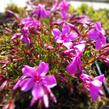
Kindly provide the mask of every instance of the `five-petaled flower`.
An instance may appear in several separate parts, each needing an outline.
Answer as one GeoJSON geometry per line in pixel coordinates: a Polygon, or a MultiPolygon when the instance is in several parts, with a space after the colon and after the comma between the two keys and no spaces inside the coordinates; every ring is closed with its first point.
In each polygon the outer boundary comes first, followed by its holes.
{"type": "Polygon", "coordinates": [[[69,25],[65,24],[63,24],[62,30],[61,32],[58,28],[54,28],[52,31],[53,36],[55,36],[55,39],[57,43],[61,43],[66,47],[69,49],[72,47],[72,40],[73,42],[76,38],[77,39],[78,36],[76,32],[75,31],[71,31],[71,27],[69,25]]]}
{"type": "Polygon", "coordinates": [[[80,77],[84,84],[84,87],[87,88],[91,97],[94,101],[97,100],[98,96],[101,94],[103,94],[102,90],[101,86],[102,88],[102,83],[104,82],[105,78],[103,74],[99,76],[96,76],[94,79],[90,78],[92,77],[86,74],[82,73],[80,76],[80,77]]]}
{"type": "Polygon", "coordinates": [[[91,40],[95,40],[96,42],[95,48],[98,49],[99,49],[106,44],[106,42],[105,31],[101,28],[101,24],[102,23],[99,22],[95,23],[95,24],[91,30],[89,30],[88,35],[88,36],[91,40]]]}
{"type": "Polygon", "coordinates": [[[42,62],[41,62],[38,67],[31,67],[27,65],[24,66],[22,70],[23,75],[18,81],[14,87],[14,90],[18,88],[21,88],[22,91],[26,92],[30,90],[32,91],[32,94],[33,98],[31,103],[33,104],[35,102],[39,100],[42,100],[45,106],[45,107],[49,107],[49,99],[48,101],[49,97],[48,99],[49,95],[55,103],[56,101],[56,99],[54,95],[51,91],[51,87],[52,88],[57,85],[54,75],[46,75],[49,69],[48,63],[42,62]]]}

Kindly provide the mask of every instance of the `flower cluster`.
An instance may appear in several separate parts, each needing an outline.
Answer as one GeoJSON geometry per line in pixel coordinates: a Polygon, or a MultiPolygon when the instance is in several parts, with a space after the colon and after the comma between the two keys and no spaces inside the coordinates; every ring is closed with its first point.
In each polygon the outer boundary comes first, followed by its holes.
{"type": "Polygon", "coordinates": [[[60,1],[62,2],[58,2],[58,0],[55,0],[55,2],[52,8],[48,7],[42,4],[38,4],[32,11],[28,17],[21,19],[20,26],[20,31],[12,36],[12,40],[16,41],[18,37],[27,45],[31,45],[30,47],[36,48],[33,52],[36,50],[37,55],[36,60],[41,63],[38,65],[40,66],[33,67],[27,66],[29,65],[25,65],[22,69],[23,76],[18,80],[14,88],[14,90],[20,88],[21,88],[21,91],[28,92],[26,91],[31,91],[33,97],[31,101],[32,106],[35,102],[40,101],[44,103],[45,107],[49,107],[49,96],[56,103],[56,99],[54,95],[50,89],[57,85],[58,81],[56,81],[56,76],[61,73],[60,72],[60,68],[64,67],[63,74],[68,75],[72,78],[77,78],[79,82],[83,84],[84,89],[87,89],[87,93],[88,91],[90,96],[94,101],[102,94],[103,94],[102,87],[103,82],[104,84],[105,78],[104,74],[102,74],[98,76],[94,72],[92,68],[93,63],[97,60],[103,61],[108,63],[106,60],[108,59],[107,55],[108,51],[108,44],[106,43],[106,39],[105,32],[102,27],[100,22],[92,22],[89,17],[85,15],[81,16],[73,15],[73,14],[69,12],[70,4],[65,0],[60,1]],[[48,71],[49,73],[50,74],[46,75],[48,71]]]}

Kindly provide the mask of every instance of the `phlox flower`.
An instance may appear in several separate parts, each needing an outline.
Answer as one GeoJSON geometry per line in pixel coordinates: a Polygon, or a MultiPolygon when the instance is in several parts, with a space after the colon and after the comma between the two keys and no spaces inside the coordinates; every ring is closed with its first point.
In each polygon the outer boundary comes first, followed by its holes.
{"type": "Polygon", "coordinates": [[[88,33],[88,37],[92,40],[95,40],[96,42],[95,48],[98,49],[100,49],[104,44],[105,46],[106,42],[105,31],[102,29],[101,24],[102,23],[99,22],[95,23],[95,24],[92,29],[90,29],[88,33]]]}
{"type": "Polygon", "coordinates": [[[58,7],[61,13],[61,15],[63,19],[67,19],[68,17],[68,12],[70,4],[65,0],[62,0],[62,2],[60,2],[59,7],[58,7]]]}
{"type": "Polygon", "coordinates": [[[36,20],[30,17],[26,17],[28,18],[25,18],[21,20],[21,24],[23,27],[21,29],[21,33],[16,33],[12,36],[12,40],[14,40],[19,37],[21,41],[22,40],[24,43],[28,44],[32,43],[30,41],[29,34],[30,36],[30,29],[34,29],[37,30],[37,28],[41,25],[39,24],[41,23],[36,20]]]}
{"type": "Polygon", "coordinates": [[[102,83],[104,82],[105,78],[103,74],[99,76],[96,76],[93,80],[89,75],[82,73],[80,76],[80,77],[84,83],[84,87],[87,88],[91,97],[94,101],[97,100],[98,96],[101,94],[103,94],[102,89],[102,83]]]}
{"type": "Polygon", "coordinates": [[[20,38],[20,40],[29,45],[30,43],[30,38],[29,37],[30,33],[27,27],[24,27],[21,31],[21,33],[16,33],[12,36],[12,40],[16,40],[16,38],[20,38]]]}
{"type": "Polygon", "coordinates": [[[32,91],[32,95],[33,97],[31,103],[32,105],[35,102],[39,101],[37,100],[42,100],[45,106],[45,107],[49,107],[49,95],[52,99],[52,101],[53,99],[55,103],[56,101],[56,99],[51,90],[51,88],[52,88],[57,85],[54,75],[46,75],[49,69],[48,63],[42,62],[41,62],[38,67],[31,67],[27,65],[25,65],[22,69],[23,76],[20,78],[14,87],[14,90],[18,88],[21,88],[22,91],[26,92],[30,90],[32,91]]]}
{"type": "Polygon", "coordinates": [[[57,43],[62,43],[65,47],[69,48],[68,49],[72,47],[72,41],[74,41],[78,36],[76,32],[75,31],[71,31],[71,27],[68,25],[64,25],[64,23],[61,31],[57,28],[54,28],[52,31],[53,36],[55,36],[55,39],[57,43]]]}
{"type": "Polygon", "coordinates": [[[51,7],[51,12],[59,11],[60,14],[63,20],[64,20],[68,19],[70,15],[68,14],[70,3],[65,0],[62,0],[59,4],[59,0],[54,0],[54,3],[52,9],[51,7]]]}
{"type": "Polygon", "coordinates": [[[32,14],[37,15],[39,19],[40,18],[45,18],[49,16],[50,13],[51,12],[45,9],[45,5],[39,4],[38,5],[35,10],[33,10],[32,14]]]}
{"type": "Polygon", "coordinates": [[[81,57],[85,49],[85,41],[79,41],[81,42],[77,42],[77,44],[75,44],[71,47],[73,48],[68,49],[63,51],[63,53],[69,57],[69,58],[73,59],[75,57],[79,57],[77,56],[81,57]]]}
{"type": "Polygon", "coordinates": [[[40,27],[40,22],[35,19],[31,17],[26,17],[28,18],[25,18],[21,20],[21,25],[22,23],[23,27],[32,28],[36,28],[36,30],[39,25],[40,27]]]}
{"type": "Polygon", "coordinates": [[[81,72],[82,70],[82,64],[81,57],[85,49],[85,42],[83,41],[80,42],[82,43],[79,43],[71,48],[72,49],[65,50],[64,53],[65,54],[71,58],[72,59],[71,63],[68,64],[66,70],[67,68],[67,72],[72,76],[73,76],[77,73],[81,72]]]}
{"type": "Polygon", "coordinates": [[[21,31],[22,33],[21,37],[20,38],[24,43],[29,44],[30,44],[30,38],[29,37],[30,33],[28,29],[28,27],[23,27],[21,31]]]}

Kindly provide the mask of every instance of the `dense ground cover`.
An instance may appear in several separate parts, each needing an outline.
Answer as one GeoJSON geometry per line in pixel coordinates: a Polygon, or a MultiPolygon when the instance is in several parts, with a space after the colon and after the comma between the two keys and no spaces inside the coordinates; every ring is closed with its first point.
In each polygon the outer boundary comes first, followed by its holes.
{"type": "Polygon", "coordinates": [[[12,108],[21,109],[25,109],[30,108],[30,104],[33,104],[31,108],[41,108],[48,107],[48,95],[50,98],[49,108],[60,109],[64,108],[69,109],[75,108],[76,109],[95,109],[99,108],[104,105],[108,105],[109,101],[108,100],[109,95],[107,87],[108,87],[108,63],[109,65],[108,58],[108,43],[109,25],[109,10],[100,10],[96,11],[84,4],[76,10],[66,2],[65,1],[54,5],[52,4],[46,4],[48,7],[45,8],[44,5],[36,5],[35,9],[27,11],[26,9],[19,9],[15,6],[9,6],[6,10],[10,9],[13,11],[6,11],[1,17],[0,24],[0,96],[0,104],[1,108],[8,109],[14,109],[12,108]],[[44,73],[48,73],[48,76],[44,74],[44,82],[41,81],[41,87],[37,86],[35,90],[36,85],[31,78],[31,82],[29,81],[30,77],[35,78],[35,82],[37,81],[43,80],[39,73],[36,77],[37,72],[44,73]],[[101,93],[101,89],[103,89],[104,95],[101,93]],[[42,93],[38,95],[37,93],[42,91],[42,93]],[[66,8],[65,12],[64,13],[63,8],[66,8]],[[101,70],[103,74],[99,75],[101,70]],[[49,83],[46,86],[45,81],[49,83]],[[68,40],[67,36],[71,37],[68,40]],[[28,85],[32,82],[31,86],[28,85]],[[28,75],[32,73],[32,76],[28,75]],[[38,88],[41,91],[37,91],[38,88]],[[44,102],[45,106],[42,105],[44,102]],[[102,87],[102,82],[104,87],[102,87]],[[106,30],[106,33],[103,31],[106,30]]]}

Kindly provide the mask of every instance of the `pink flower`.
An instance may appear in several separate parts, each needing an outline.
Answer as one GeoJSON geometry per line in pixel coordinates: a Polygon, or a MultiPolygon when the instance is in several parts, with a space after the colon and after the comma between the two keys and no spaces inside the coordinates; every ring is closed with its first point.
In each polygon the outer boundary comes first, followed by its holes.
{"type": "Polygon", "coordinates": [[[61,11],[61,15],[63,19],[67,19],[68,17],[68,12],[70,4],[65,0],[61,0],[63,1],[59,4],[59,10],[61,11]]]}
{"type": "Polygon", "coordinates": [[[100,49],[102,46],[106,44],[106,41],[105,32],[101,27],[101,23],[99,22],[97,22],[93,27],[90,31],[89,29],[88,36],[91,40],[95,40],[96,42],[96,46],[95,47],[96,49],[100,49]]]}
{"type": "Polygon", "coordinates": [[[82,56],[83,53],[85,49],[85,41],[80,41],[78,44],[78,41],[76,46],[76,44],[71,47],[73,48],[68,49],[63,51],[63,53],[69,57],[69,58],[73,59],[74,57],[75,56],[80,55],[78,56],[82,56]]]}
{"type": "Polygon", "coordinates": [[[35,10],[34,9],[32,13],[37,15],[39,19],[40,18],[45,18],[49,16],[50,13],[51,12],[45,9],[45,5],[39,4],[38,4],[37,8],[35,10]]]}
{"type": "Polygon", "coordinates": [[[39,25],[40,27],[40,23],[36,20],[30,17],[28,17],[23,19],[22,18],[21,23],[23,26],[21,29],[21,33],[16,33],[12,36],[12,40],[15,40],[16,38],[20,38],[20,40],[27,44],[30,44],[31,42],[29,37],[30,33],[30,29],[35,29],[36,31],[39,25]]]}
{"type": "Polygon", "coordinates": [[[23,28],[22,31],[24,33],[20,34],[22,33],[16,33],[12,36],[12,40],[16,40],[16,38],[20,38],[20,40],[27,44],[30,44],[29,34],[29,30],[28,32],[27,28],[23,28]]]}
{"type": "Polygon", "coordinates": [[[103,94],[101,87],[102,87],[102,83],[104,82],[105,78],[103,74],[94,78],[93,80],[89,75],[82,73],[80,76],[80,77],[84,83],[85,88],[87,88],[91,97],[94,101],[97,100],[98,96],[101,94],[103,94]]]}
{"type": "Polygon", "coordinates": [[[25,18],[21,20],[21,24],[25,27],[30,28],[36,28],[36,30],[39,25],[40,27],[40,22],[35,19],[31,17],[26,17],[28,18],[25,18]]]}
{"type": "Polygon", "coordinates": [[[98,98],[99,94],[102,94],[103,93],[101,87],[104,80],[104,75],[100,75],[100,76],[95,77],[93,81],[90,82],[89,87],[89,92],[93,100],[96,100],[98,98]]]}
{"type": "Polygon", "coordinates": [[[52,32],[53,36],[55,36],[55,39],[57,43],[61,43],[66,47],[69,49],[72,47],[72,41],[74,41],[78,36],[76,32],[75,31],[71,31],[71,27],[68,25],[63,25],[62,30],[61,32],[58,28],[53,29],[52,32]]]}
{"type": "Polygon", "coordinates": [[[29,37],[30,33],[28,29],[28,27],[23,27],[21,31],[23,33],[16,33],[12,36],[12,40],[16,40],[16,38],[20,38],[20,40],[27,44],[30,44],[30,38],[29,37]]]}
{"type": "Polygon", "coordinates": [[[47,63],[43,62],[41,62],[38,67],[31,67],[27,65],[24,66],[22,70],[23,75],[17,83],[14,88],[14,89],[18,89],[16,88],[20,87],[22,91],[26,92],[30,90],[32,91],[32,94],[33,98],[31,104],[32,104],[37,101],[40,100],[42,100],[44,103],[45,107],[49,107],[49,99],[48,101],[49,94],[50,96],[54,101],[55,103],[56,101],[55,97],[51,91],[51,87],[52,89],[55,85],[56,87],[57,82],[56,84],[56,80],[54,76],[55,75],[46,75],[49,69],[49,67],[47,63]]]}

